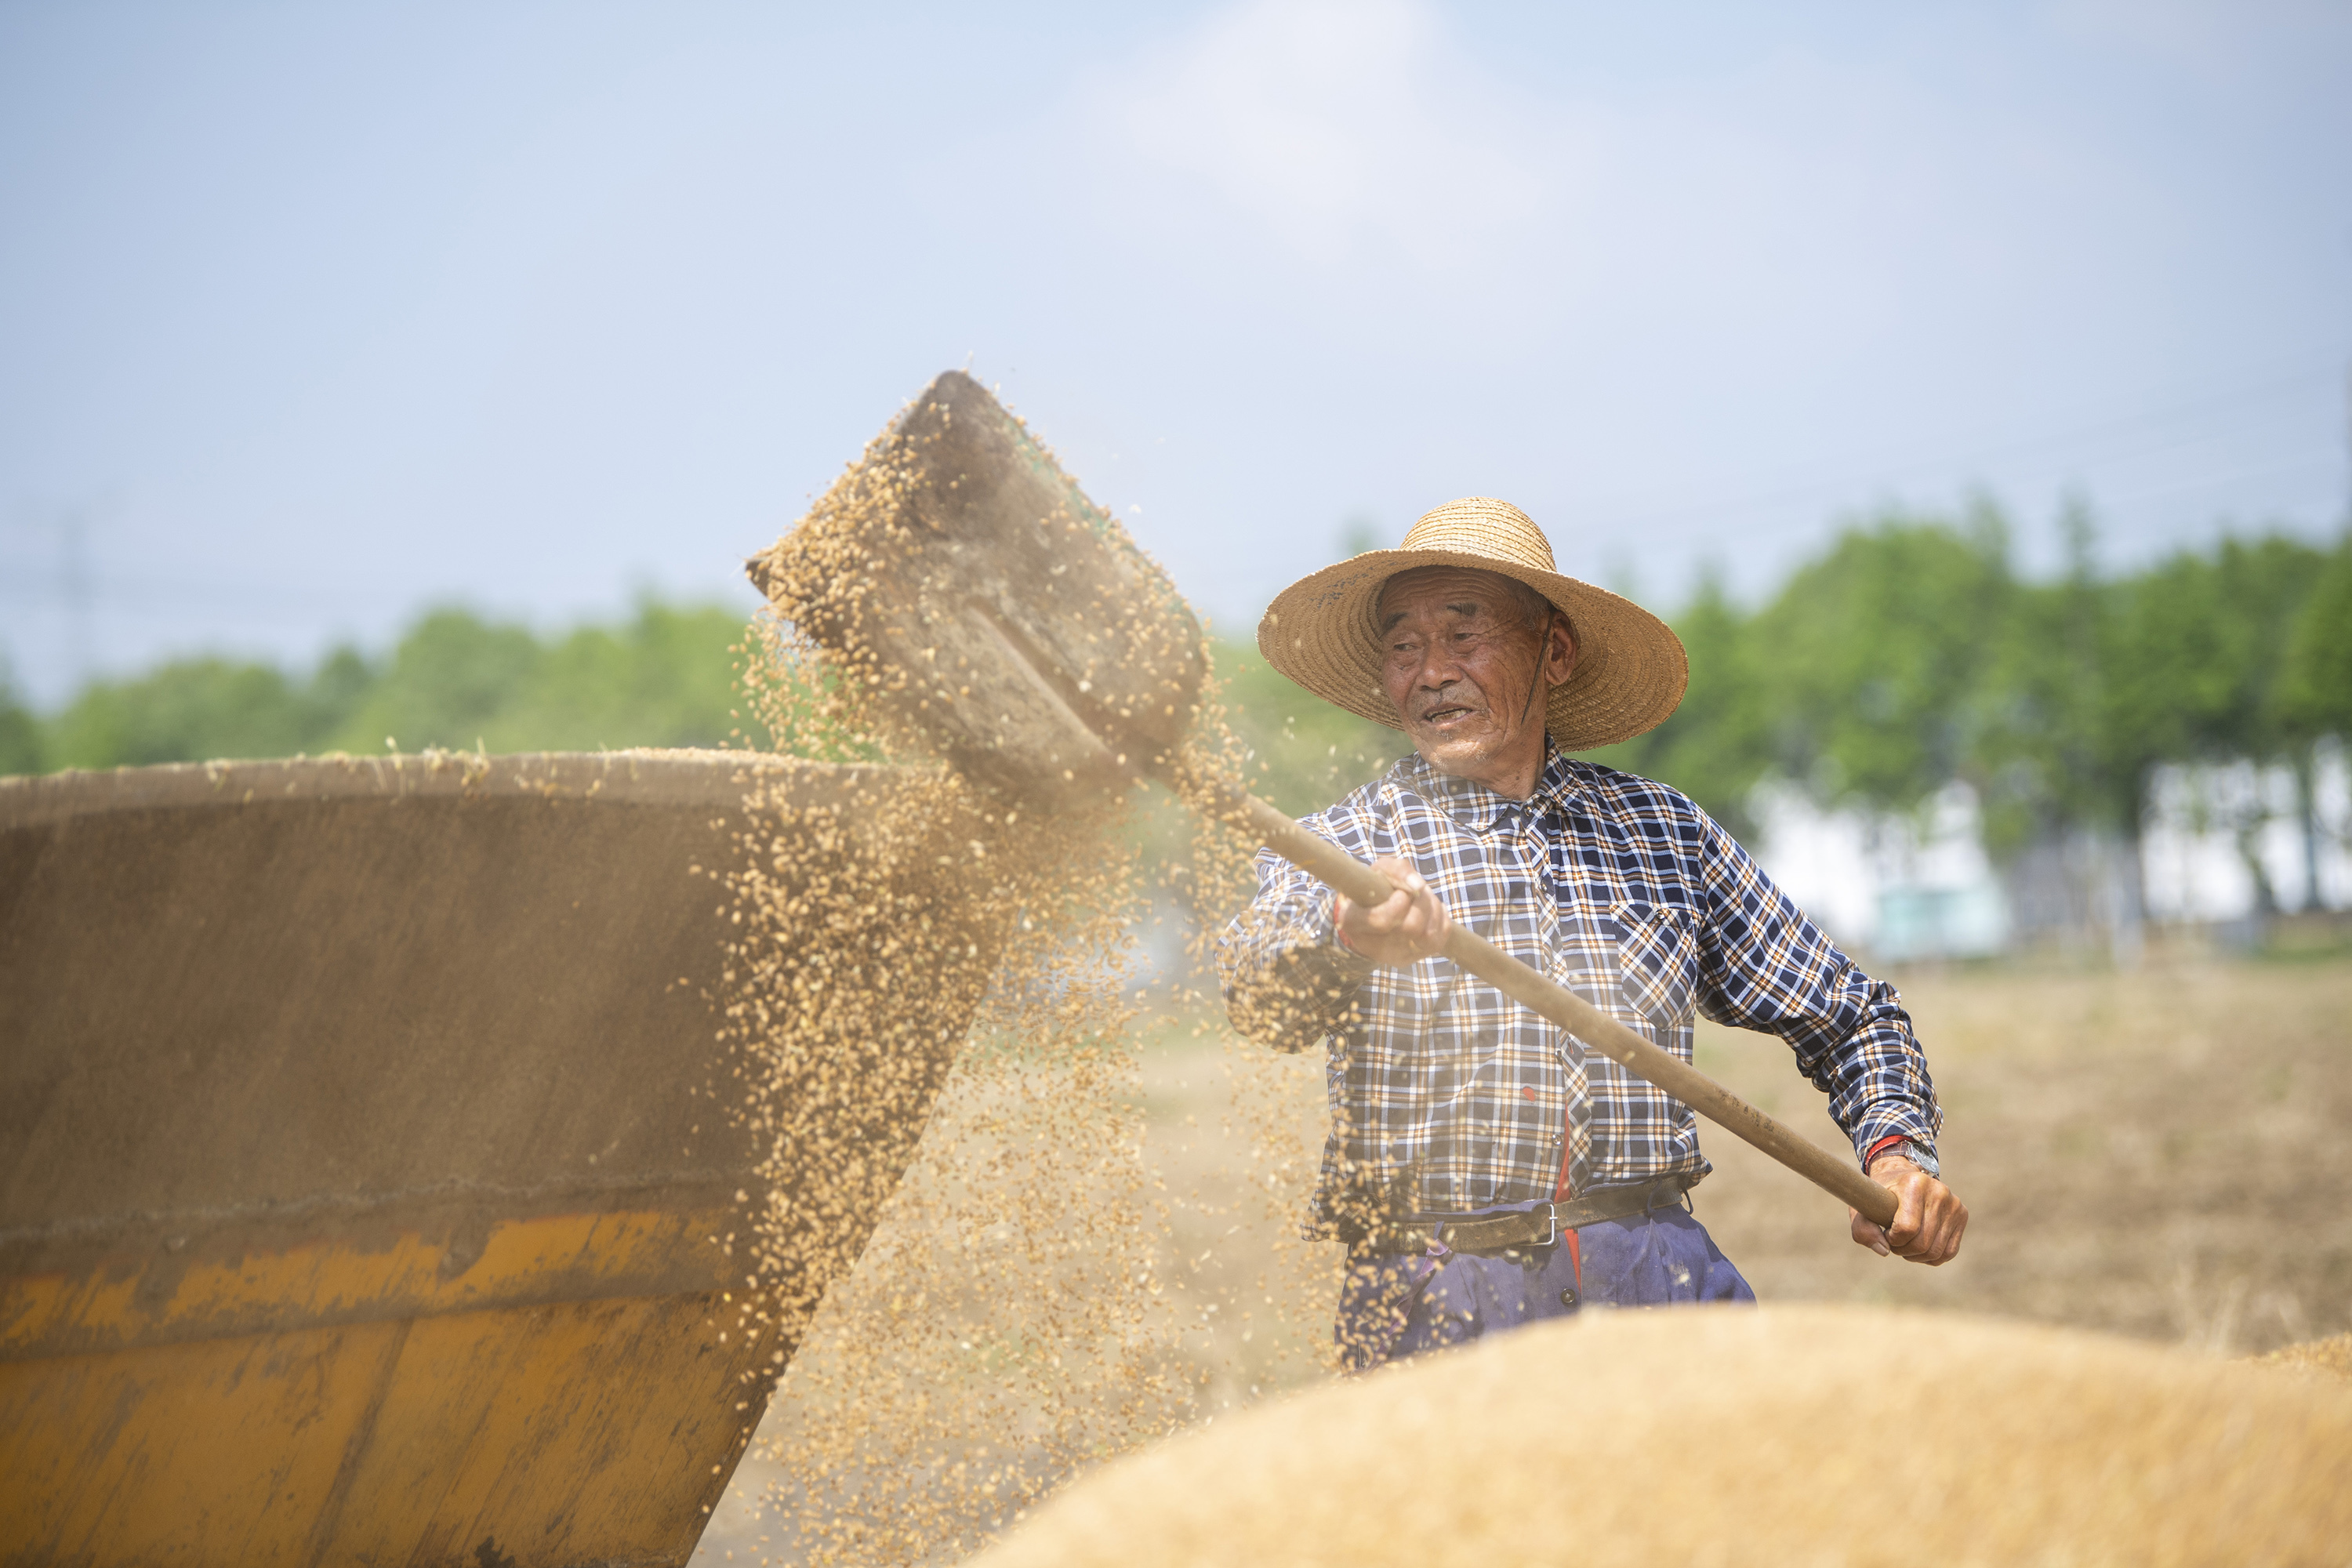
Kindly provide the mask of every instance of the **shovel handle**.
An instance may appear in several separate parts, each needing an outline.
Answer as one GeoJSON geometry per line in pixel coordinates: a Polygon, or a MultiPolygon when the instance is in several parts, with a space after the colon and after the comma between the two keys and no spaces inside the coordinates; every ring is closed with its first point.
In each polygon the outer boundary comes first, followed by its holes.
{"type": "MultiPolygon", "coordinates": [[[[1798,1133],[1565,988],[1457,924],[1450,927],[1443,952],[1455,963],[1571,1033],[1580,1040],[1847,1204],[1882,1227],[1894,1222],[1897,1206],[1894,1192],[1798,1133]]],[[[1237,803],[1263,844],[1360,905],[1378,905],[1397,890],[1387,877],[1253,795],[1240,795],[1237,803]]]]}

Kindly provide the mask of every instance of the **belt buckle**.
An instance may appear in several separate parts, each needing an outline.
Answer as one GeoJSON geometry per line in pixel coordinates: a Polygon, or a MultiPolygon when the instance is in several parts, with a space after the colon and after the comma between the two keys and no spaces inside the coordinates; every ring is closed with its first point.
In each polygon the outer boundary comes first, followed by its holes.
{"type": "Polygon", "coordinates": [[[1538,1246],[1550,1246],[1558,1241],[1559,1233],[1559,1205],[1555,1202],[1546,1204],[1547,1214],[1549,1223],[1549,1232],[1541,1241],[1531,1244],[1538,1246]]]}

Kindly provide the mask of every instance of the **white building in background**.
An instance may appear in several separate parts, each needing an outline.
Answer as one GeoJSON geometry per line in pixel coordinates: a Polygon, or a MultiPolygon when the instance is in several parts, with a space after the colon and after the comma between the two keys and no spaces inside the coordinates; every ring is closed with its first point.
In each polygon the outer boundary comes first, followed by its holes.
{"type": "Polygon", "coordinates": [[[1979,844],[1976,796],[1966,785],[1953,784],[1931,800],[1916,823],[1846,810],[1822,811],[1793,786],[1767,784],[1753,804],[1761,842],[1752,847],[1768,872],[1836,942],[1887,962],[1989,956],[2005,950],[2011,936],[2010,910],[2000,880],[1979,844]]]}
{"type": "MultiPolygon", "coordinates": [[[[2352,766],[2343,747],[2323,750],[2315,790],[2318,832],[2308,861],[2292,773],[2243,764],[2164,770],[2156,780],[2137,880],[2120,839],[2085,839],[2039,847],[2008,868],[1994,868],[1981,847],[1977,798],[1968,785],[1954,784],[1933,799],[1916,824],[1850,811],[1822,811],[1792,785],[1768,783],[1751,802],[1759,831],[1748,846],[1770,875],[1836,942],[1879,963],[1984,957],[2047,942],[2134,964],[2140,952],[2140,921],[2213,926],[2224,943],[2254,941],[2255,885],[2237,841],[2245,833],[2282,910],[2352,908],[2352,766]]],[[[1138,932],[1143,945],[1131,982],[1191,985],[1213,996],[1215,978],[1186,948],[1191,919],[1175,900],[1162,898],[1138,932]]]]}
{"type": "Polygon", "coordinates": [[[2152,920],[2223,922],[2246,920],[2256,909],[2256,881],[2239,843],[2242,836],[2281,910],[2343,909],[2352,904],[2352,771],[2344,747],[2330,744],[2320,752],[2314,789],[2317,831],[2307,847],[2293,773],[2285,768],[2257,769],[2249,763],[2162,769],[2154,784],[2155,819],[2142,844],[2147,902],[2152,920]]]}
{"type": "Polygon", "coordinates": [[[2139,955],[2139,920],[2216,926],[2225,940],[2252,941],[2258,892],[2243,850],[2252,850],[2281,911],[2352,907],[2352,767],[2340,746],[2321,752],[2315,790],[2316,832],[2306,841],[2292,772],[2242,763],[2164,769],[2156,780],[2136,879],[2122,840],[2091,838],[2039,847],[2005,869],[1992,867],[1979,844],[1978,801],[1967,785],[1955,784],[1931,801],[1917,824],[1847,810],[1823,811],[1792,786],[1768,784],[1753,803],[1760,832],[1753,849],[1768,871],[1836,942],[1885,963],[1986,956],[2040,940],[2102,950],[2126,965],[2139,955]]]}

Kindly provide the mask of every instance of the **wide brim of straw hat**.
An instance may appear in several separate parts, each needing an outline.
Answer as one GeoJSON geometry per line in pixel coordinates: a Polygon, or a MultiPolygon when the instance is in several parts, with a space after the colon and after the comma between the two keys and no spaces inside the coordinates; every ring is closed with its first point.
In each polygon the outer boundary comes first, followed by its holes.
{"type": "Polygon", "coordinates": [[[1687,686],[1687,657],[1680,640],[1664,622],[1628,599],[1559,573],[1549,540],[1526,513],[1492,498],[1468,498],[1439,507],[1418,521],[1399,549],[1370,551],[1303,577],[1276,596],[1258,627],[1259,650],[1274,668],[1317,696],[1375,722],[1401,730],[1405,726],[1385,690],[1377,607],[1381,588],[1393,575],[1423,566],[1452,566],[1498,573],[1532,587],[1568,616],[1578,652],[1570,679],[1549,693],[1547,728],[1554,742],[1565,751],[1589,750],[1629,739],[1658,726],[1675,710],[1687,686]]]}

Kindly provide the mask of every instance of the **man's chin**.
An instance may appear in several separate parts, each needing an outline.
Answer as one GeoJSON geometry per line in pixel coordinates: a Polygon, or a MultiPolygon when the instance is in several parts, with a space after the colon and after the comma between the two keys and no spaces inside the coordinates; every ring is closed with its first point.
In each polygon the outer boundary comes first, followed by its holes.
{"type": "Polygon", "coordinates": [[[1417,751],[1426,762],[1440,772],[1451,775],[1468,775],[1483,771],[1496,751],[1497,738],[1488,731],[1469,735],[1428,732],[1417,731],[1411,733],[1417,751]]]}

